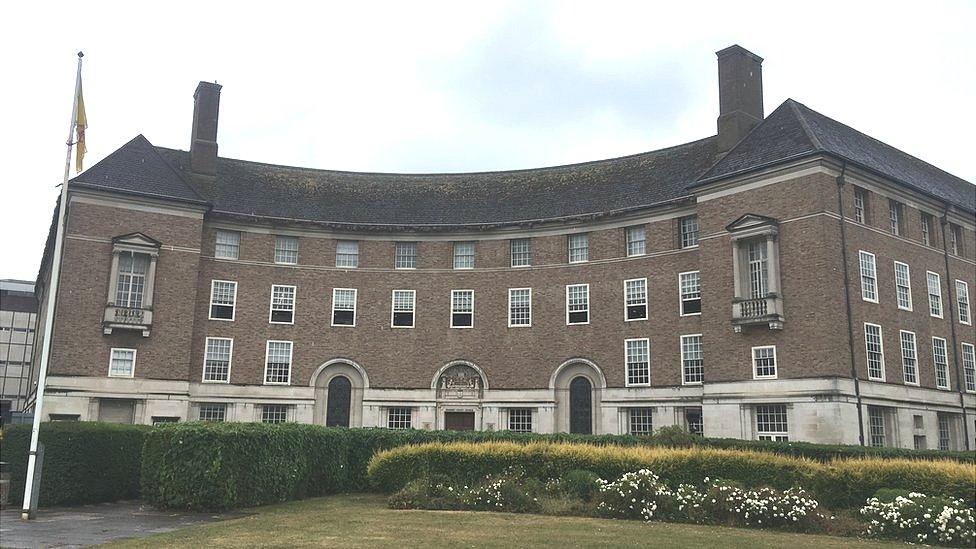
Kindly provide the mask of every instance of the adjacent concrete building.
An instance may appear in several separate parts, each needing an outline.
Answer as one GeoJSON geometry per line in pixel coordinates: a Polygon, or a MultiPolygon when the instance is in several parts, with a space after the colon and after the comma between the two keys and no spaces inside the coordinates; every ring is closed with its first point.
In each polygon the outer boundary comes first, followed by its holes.
{"type": "MultiPolygon", "coordinates": [[[[333,425],[644,434],[674,424],[711,436],[877,445],[953,449],[972,447],[976,426],[976,371],[970,290],[976,285],[976,186],[788,99],[765,117],[760,57],[734,45],[718,53],[720,104],[717,135],[661,150],[580,164],[507,172],[428,174],[357,173],[272,165],[217,156],[219,85],[201,82],[197,88],[189,152],[159,147],[138,136],[72,181],[45,418],[118,421],[293,421],[333,425]]],[[[38,279],[42,295],[50,268],[50,248],[38,279]]]]}
{"type": "Polygon", "coordinates": [[[31,369],[37,312],[37,303],[34,296],[34,282],[15,280],[0,280],[0,425],[10,422],[12,414],[23,410],[28,394],[34,391],[34,387],[31,383],[31,369]]]}

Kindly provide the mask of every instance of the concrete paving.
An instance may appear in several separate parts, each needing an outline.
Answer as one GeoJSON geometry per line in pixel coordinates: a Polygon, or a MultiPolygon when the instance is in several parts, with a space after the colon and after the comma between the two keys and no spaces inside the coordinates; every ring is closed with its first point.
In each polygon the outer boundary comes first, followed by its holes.
{"type": "Polygon", "coordinates": [[[20,509],[7,509],[0,511],[0,548],[30,548],[47,547],[70,548],[91,546],[122,538],[144,537],[152,534],[170,531],[195,525],[242,516],[242,514],[210,514],[158,511],[137,501],[131,501],[70,507],[40,509],[35,520],[23,521],[20,517],[20,509]]]}

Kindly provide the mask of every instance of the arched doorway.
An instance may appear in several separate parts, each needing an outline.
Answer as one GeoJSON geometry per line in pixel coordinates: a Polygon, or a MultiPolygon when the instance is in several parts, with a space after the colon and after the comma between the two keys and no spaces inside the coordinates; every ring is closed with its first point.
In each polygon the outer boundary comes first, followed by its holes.
{"type": "Polygon", "coordinates": [[[369,387],[369,380],[365,370],[356,362],[343,358],[335,358],[319,366],[309,379],[309,384],[314,390],[314,403],[313,422],[318,425],[358,427],[363,426],[363,401],[364,393],[369,387]]]}
{"type": "Polygon", "coordinates": [[[351,401],[352,393],[352,386],[350,381],[346,376],[338,375],[331,379],[328,385],[328,395],[326,415],[326,426],[350,427],[350,422],[351,401]]]}
{"type": "Polygon", "coordinates": [[[435,390],[437,401],[437,421],[436,428],[448,430],[480,430],[486,427],[482,425],[482,400],[487,389],[487,380],[483,371],[474,364],[468,361],[456,360],[441,367],[433,378],[431,388],[435,390]]]}
{"type": "Polygon", "coordinates": [[[570,384],[570,393],[569,397],[570,403],[570,433],[579,434],[592,434],[592,427],[593,423],[592,412],[592,384],[586,377],[580,376],[573,379],[570,384]]]}

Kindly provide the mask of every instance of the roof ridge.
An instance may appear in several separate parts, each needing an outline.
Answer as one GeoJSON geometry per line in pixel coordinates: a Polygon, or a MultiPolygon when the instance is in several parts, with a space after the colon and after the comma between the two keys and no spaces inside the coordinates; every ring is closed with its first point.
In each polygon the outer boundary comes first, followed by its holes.
{"type": "Polygon", "coordinates": [[[818,136],[811,129],[805,117],[798,107],[801,104],[788,97],[785,103],[788,103],[798,120],[804,132],[810,140],[816,150],[821,151],[825,150],[818,136]]]}
{"type": "Polygon", "coordinates": [[[142,133],[137,137],[142,137],[150,147],[153,153],[161,161],[165,164],[170,171],[176,175],[179,179],[191,192],[195,196],[201,201],[208,204],[211,202],[208,199],[198,192],[196,188],[184,177],[182,173],[174,168],[166,158],[162,156],[155,145],[152,144],[142,133]]]}
{"type": "MultiPolygon", "coordinates": [[[[219,160],[223,160],[253,165],[277,168],[281,168],[320,173],[325,172],[340,174],[346,174],[372,176],[427,177],[434,176],[462,176],[512,174],[550,170],[564,169],[629,159],[652,154],[663,153],[681,148],[690,147],[715,138],[717,136],[709,136],[684,143],[663,148],[626,155],[574,163],[562,164],[541,167],[504,170],[486,170],[466,172],[378,172],[314,168],[279,164],[226,157],[218,157],[219,160]]],[[[153,146],[158,149],[163,149],[186,154],[188,151],[159,146],[153,146]]]]}

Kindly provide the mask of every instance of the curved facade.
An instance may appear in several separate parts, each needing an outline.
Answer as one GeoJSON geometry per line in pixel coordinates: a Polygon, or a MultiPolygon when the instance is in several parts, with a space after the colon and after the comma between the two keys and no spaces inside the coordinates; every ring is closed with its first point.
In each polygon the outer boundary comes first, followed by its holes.
{"type": "MultiPolygon", "coordinates": [[[[708,436],[780,439],[954,449],[970,447],[976,430],[976,355],[969,290],[976,287],[975,187],[790,100],[763,118],[760,59],[736,46],[719,52],[721,109],[718,135],[671,148],[615,159],[534,170],[465,174],[367,174],[268,165],[216,156],[218,85],[198,86],[190,152],[156,147],[140,135],[73,181],[45,417],[49,419],[95,419],[144,423],[187,420],[296,421],[331,425],[642,434],[675,423],[708,436]]],[[[39,280],[42,288],[50,259],[47,255],[39,280]]]]}

